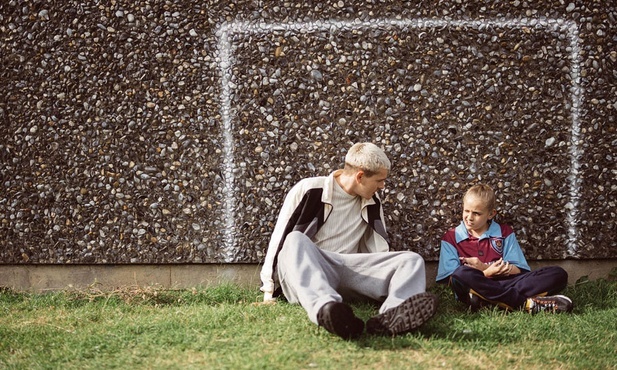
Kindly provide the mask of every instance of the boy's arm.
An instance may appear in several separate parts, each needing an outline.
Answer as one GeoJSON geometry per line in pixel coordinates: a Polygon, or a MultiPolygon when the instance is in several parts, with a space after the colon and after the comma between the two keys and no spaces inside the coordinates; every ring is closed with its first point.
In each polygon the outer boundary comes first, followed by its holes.
{"type": "Polygon", "coordinates": [[[454,245],[453,245],[448,241],[442,238],[440,245],[440,253],[437,276],[436,279],[437,282],[447,282],[447,278],[460,266],[460,262],[459,255],[454,245]]]}
{"type": "Polygon", "coordinates": [[[529,272],[531,269],[528,264],[525,257],[523,252],[512,229],[506,226],[509,230],[504,233],[505,239],[504,238],[503,256],[503,260],[508,262],[511,266],[513,265],[510,275],[520,273],[523,271],[529,272]]]}

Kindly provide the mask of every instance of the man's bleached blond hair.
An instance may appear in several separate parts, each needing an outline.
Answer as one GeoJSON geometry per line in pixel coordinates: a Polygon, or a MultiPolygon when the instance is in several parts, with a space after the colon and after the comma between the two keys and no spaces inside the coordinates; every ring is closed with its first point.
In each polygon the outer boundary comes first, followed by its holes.
{"type": "Polygon", "coordinates": [[[390,171],[391,167],[391,163],[382,149],[372,143],[355,143],[349,150],[345,158],[345,170],[362,170],[369,178],[384,169],[390,171]]]}

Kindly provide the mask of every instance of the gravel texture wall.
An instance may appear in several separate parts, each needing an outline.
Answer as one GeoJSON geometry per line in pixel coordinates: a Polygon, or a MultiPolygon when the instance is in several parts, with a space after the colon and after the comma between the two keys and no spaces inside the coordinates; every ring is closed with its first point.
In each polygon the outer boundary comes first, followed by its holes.
{"type": "Polygon", "coordinates": [[[393,248],[418,251],[428,260],[437,260],[440,235],[459,222],[462,194],[469,185],[482,180],[498,189],[499,221],[512,224],[529,259],[564,259],[617,258],[617,244],[614,237],[617,187],[617,8],[611,1],[370,1],[361,0],[289,1],[189,1],[185,0],[35,1],[3,0],[0,9],[0,264],[260,263],[285,192],[297,181],[305,176],[324,175],[341,166],[346,149],[356,141],[373,141],[385,149],[395,165],[383,196],[393,248]]]}

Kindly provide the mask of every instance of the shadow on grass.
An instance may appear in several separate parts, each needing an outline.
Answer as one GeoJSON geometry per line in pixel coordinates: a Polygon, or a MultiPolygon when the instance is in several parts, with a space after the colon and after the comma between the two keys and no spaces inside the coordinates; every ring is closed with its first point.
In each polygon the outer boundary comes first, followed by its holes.
{"type": "MultiPolygon", "coordinates": [[[[434,317],[416,331],[398,337],[387,337],[364,334],[353,343],[360,348],[383,350],[421,349],[429,342],[442,341],[444,346],[454,345],[458,342],[488,347],[511,341],[518,341],[535,336],[551,339],[549,329],[568,330],[578,335],[575,329],[567,329],[572,324],[567,320],[578,321],[581,329],[586,322],[590,324],[613,317],[617,304],[617,282],[603,279],[592,281],[583,278],[563,292],[574,300],[575,308],[572,315],[541,315],[534,316],[521,312],[507,313],[498,309],[484,309],[476,313],[469,312],[467,308],[455,301],[451,291],[447,286],[435,285],[428,290],[439,297],[438,311],[434,317]]],[[[232,285],[222,285],[215,287],[187,290],[169,290],[152,287],[127,287],[112,291],[102,291],[93,287],[87,290],[45,294],[20,293],[6,288],[0,289],[0,306],[7,307],[13,306],[21,310],[34,310],[38,307],[53,307],[75,308],[93,304],[97,307],[120,306],[127,310],[141,306],[213,306],[224,305],[230,311],[245,311],[250,304],[260,299],[260,293],[255,289],[242,288],[232,285]]],[[[272,315],[278,321],[260,329],[269,328],[286,331],[291,327],[297,328],[300,336],[321,333],[309,320],[301,307],[281,301],[278,308],[251,308],[260,320],[272,315]]],[[[352,306],[357,315],[365,321],[377,314],[379,304],[355,302],[352,306]]],[[[324,333],[329,338],[331,333],[324,333]]],[[[336,340],[342,339],[332,336],[336,340]]]]}
{"type": "MultiPolygon", "coordinates": [[[[439,305],[436,315],[416,331],[405,335],[394,337],[383,337],[364,334],[356,342],[359,347],[395,351],[404,349],[421,350],[427,341],[442,341],[447,344],[465,343],[484,348],[524,340],[528,338],[555,340],[552,334],[556,331],[572,332],[578,330],[574,321],[594,320],[594,316],[603,317],[617,307],[617,282],[600,279],[593,282],[583,279],[562,292],[575,302],[574,311],[570,314],[555,314],[542,313],[534,315],[521,311],[508,312],[495,307],[484,308],[477,312],[472,312],[466,307],[455,300],[449,287],[440,285],[431,287],[429,291],[439,296],[439,305]]],[[[366,320],[377,312],[378,306],[365,303],[354,303],[353,307],[359,316],[366,320]]]]}

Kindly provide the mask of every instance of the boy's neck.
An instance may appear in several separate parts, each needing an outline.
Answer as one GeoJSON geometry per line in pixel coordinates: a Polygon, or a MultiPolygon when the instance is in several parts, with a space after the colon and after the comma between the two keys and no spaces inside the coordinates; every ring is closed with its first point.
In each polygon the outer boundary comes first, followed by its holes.
{"type": "Polygon", "coordinates": [[[483,234],[487,232],[490,226],[490,222],[486,224],[486,225],[481,231],[469,230],[468,228],[468,234],[476,238],[480,238],[483,234]]]}

